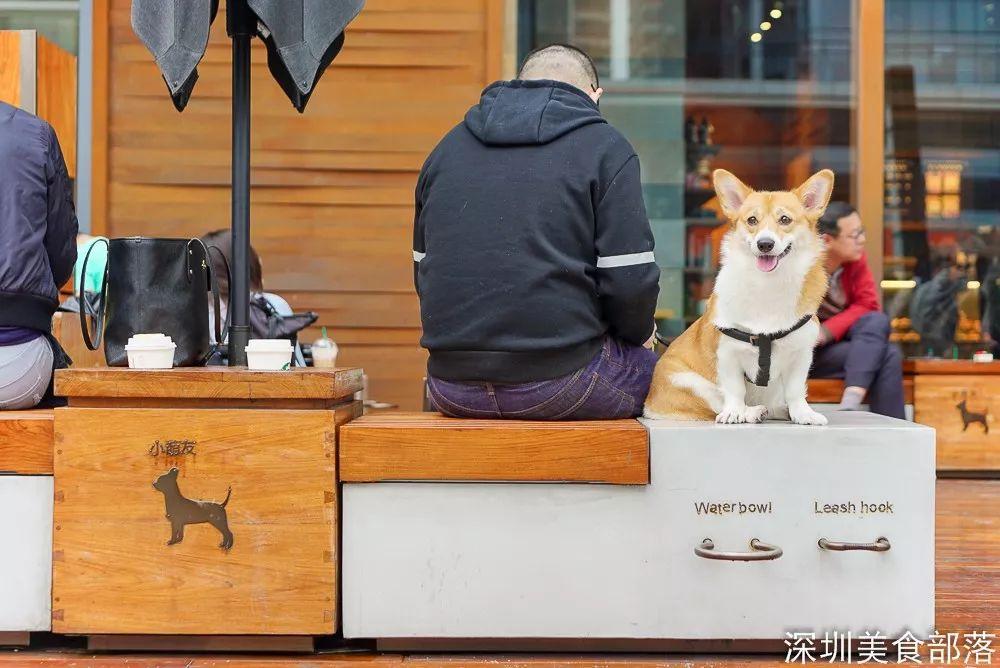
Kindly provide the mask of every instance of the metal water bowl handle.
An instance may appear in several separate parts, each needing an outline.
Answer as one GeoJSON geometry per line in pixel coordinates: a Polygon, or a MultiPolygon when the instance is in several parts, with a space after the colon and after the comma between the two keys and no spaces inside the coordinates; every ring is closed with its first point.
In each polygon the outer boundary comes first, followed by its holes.
{"type": "Polygon", "coordinates": [[[696,555],[705,559],[740,561],[754,561],[773,560],[782,556],[783,552],[782,548],[762,542],[755,538],[751,539],[749,543],[752,552],[716,552],[714,542],[709,538],[705,538],[700,545],[694,548],[696,555]]]}
{"type": "Polygon", "coordinates": [[[855,543],[849,542],[831,541],[825,538],[820,538],[818,544],[821,549],[833,551],[853,551],[858,550],[880,552],[884,552],[889,550],[891,546],[889,540],[884,537],[879,537],[875,542],[869,543],[855,543]]]}

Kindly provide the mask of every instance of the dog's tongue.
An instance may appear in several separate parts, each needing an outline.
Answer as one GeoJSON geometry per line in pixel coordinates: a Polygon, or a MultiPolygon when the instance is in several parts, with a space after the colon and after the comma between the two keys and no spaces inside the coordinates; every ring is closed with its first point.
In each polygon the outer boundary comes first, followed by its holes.
{"type": "Polygon", "coordinates": [[[774,255],[757,256],[757,265],[760,270],[766,272],[770,272],[774,270],[778,264],[778,257],[774,255]]]}

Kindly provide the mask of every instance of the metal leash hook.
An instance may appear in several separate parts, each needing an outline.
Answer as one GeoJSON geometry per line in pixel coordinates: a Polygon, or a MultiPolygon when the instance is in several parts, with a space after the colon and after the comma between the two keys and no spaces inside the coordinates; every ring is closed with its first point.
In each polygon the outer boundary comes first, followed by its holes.
{"type": "Polygon", "coordinates": [[[835,541],[831,541],[825,538],[819,538],[818,545],[821,549],[831,551],[866,551],[883,552],[888,551],[891,547],[889,540],[884,537],[879,537],[875,542],[869,543],[859,543],[835,541]]]}
{"type": "Polygon", "coordinates": [[[782,548],[762,542],[755,538],[751,539],[749,543],[752,552],[716,552],[714,542],[709,538],[705,538],[700,545],[694,548],[695,554],[700,557],[708,559],[738,561],[759,561],[779,559],[783,553],[782,548]]]}

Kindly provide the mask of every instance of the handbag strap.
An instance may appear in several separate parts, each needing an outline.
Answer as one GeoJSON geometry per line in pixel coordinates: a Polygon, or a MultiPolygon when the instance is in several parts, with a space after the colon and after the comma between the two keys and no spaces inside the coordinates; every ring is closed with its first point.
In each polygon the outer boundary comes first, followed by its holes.
{"type": "MultiPolygon", "coordinates": [[[[214,271],[210,271],[210,278],[214,299],[214,311],[216,327],[216,341],[218,346],[222,346],[228,338],[232,310],[227,307],[225,322],[221,332],[219,331],[221,310],[220,312],[220,291],[217,278],[214,271]]],[[[223,252],[217,246],[213,245],[207,248],[207,253],[216,252],[221,260],[227,276],[227,283],[231,291],[232,279],[232,273],[228,260],[223,252]]]]}
{"type": "Polygon", "coordinates": [[[96,351],[100,345],[103,337],[106,315],[106,308],[108,284],[108,269],[110,262],[110,253],[108,240],[102,237],[90,245],[85,256],[80,275],[80,283],[78,287],[78,299],[80,307],[80,315],[82,335],[86,346],[92,351],[96,351]],[[91,253],[98,242],[102,242],[109,248],[102,277],[98,303],[95,309],[96,313],[92,313],[93,317],[89,326],[87,319],[88,303],[85,296],[86,278],[86,268],[91,253]]]}
{"type": "MultiPolygon", "coordinates": [[[[213,309],[216,346],[222,345],[221,313],[220,294],[217,278],[210,264],[209,250],[201,239],[197,238],[192,238],[187,243],[187,249],[186,260],[188,282],[192,281],[194,271],[191,265],[193,254],[191,247],[194,243],[198,245],[202,248],[204,255],[204,266],[208,280],[207,288],[212,292],[213,298],[213,309]]],[[[226,331],[228,331],[228,311],[227,314],[227,324],[226,331]]]]}

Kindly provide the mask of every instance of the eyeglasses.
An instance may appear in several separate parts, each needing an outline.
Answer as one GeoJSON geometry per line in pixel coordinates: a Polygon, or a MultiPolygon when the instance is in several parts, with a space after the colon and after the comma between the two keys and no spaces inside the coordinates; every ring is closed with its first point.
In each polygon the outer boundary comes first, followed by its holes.
{"type": "Polygon", "coordinates": [[[864,228],[859,228],[856,232],[846,235],[850,240],[856,241],[865,236],[865,232],[864,228]]]}

